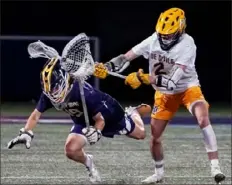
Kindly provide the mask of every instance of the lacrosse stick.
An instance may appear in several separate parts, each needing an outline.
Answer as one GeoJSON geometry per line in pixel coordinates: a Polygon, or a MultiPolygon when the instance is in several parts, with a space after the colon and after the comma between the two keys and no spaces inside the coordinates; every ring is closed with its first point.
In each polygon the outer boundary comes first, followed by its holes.
{"type": "Polygon", "coordinates": [[[126,79],[126,76],[113,72],[108,71],[108,73],[109,75],[117,77],[122,79],[126,79]]]}
{"type": "Polygon", "coordinates": [[[94,72],[94,62],[90,51],[89,40],[89,39],[83,32],[75,37],[70,41],[66,45],[62,52],[61,63],[62,68],[73,76],[79,83],[80,92],[81,98],[84,114],[86,125],[88,127],[90,126],[86,103],[85,99],[84,90],[84,83],[94,72]]]}

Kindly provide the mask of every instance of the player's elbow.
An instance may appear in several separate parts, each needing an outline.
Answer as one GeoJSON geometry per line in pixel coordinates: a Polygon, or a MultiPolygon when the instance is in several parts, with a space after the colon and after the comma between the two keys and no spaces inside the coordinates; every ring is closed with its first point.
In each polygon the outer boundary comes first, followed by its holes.
{"type": "Polygon", "coordinates": [[[124,54],[124,56],[127,61],[131,61],[138,57],[132,50],[129,50],[128,52],[124,54]]]}

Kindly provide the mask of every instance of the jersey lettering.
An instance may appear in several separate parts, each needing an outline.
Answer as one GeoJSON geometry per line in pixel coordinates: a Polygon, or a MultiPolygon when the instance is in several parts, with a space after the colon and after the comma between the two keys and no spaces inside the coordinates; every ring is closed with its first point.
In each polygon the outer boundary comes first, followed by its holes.
{"type": "Polygon", "coordinates": [[[79,110],[79,103],[77,102],[70,102],[66,104],[68,105],[62,109],[64,110],[64,111],[69,114],[69,115],[78,117],[82,116],[83,112],[79,110]]]}

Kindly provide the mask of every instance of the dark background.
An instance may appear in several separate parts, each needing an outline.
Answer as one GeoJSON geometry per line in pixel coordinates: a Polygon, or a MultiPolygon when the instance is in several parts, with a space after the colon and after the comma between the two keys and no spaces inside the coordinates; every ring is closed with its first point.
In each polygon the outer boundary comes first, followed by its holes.
{"type": "MultiPolygon", "coordinates": [[[[100,55],[101,61],[106,61],[120,54],[128,51],[132,47],[153,33],[155,29],[156,22],[160,13],[165,10],[175,6],[181,8],[185,11],[187,20],[187,27],[186,32],[194,38],[197,46],[197,52],[196,67],[198,72],[204,95],[209,102],[219,102],[230,103],[231,93],[231,60],[230,56],[231,50],[231,6],[229,1],[225,2],[208,1],[204,2],[199,1],[191,2],[156,2],[149,1],[135,2],[131,1],[125,2],[120,1],[116,2],[90,2],[92,1],[81,2],[9,2],[4,1],[1,5],[1,35],[47,35],[52,36],[57,35],[74,36],[81,32],[85,32],[88,36],[95,36],[99,37],[101,42],[100,47],[101,51],[100,55]]],[[[44,62],[34,61],[28,58],[27,47],[29,41],[20,42],[12,41],[1,41],[1,97],[2,101],[29,101],[33,99],[37,100],[41,91],[40,86],[39,73],[44,62]]],[[[121,101],[137,101],[152,102],[154,91],[150,86],[143,86],[137,90],[133,90],[129,87],[125,86],[123,80],[113,77],[109,77],[105,80],[101,80],[101,90],[105,91],[121,101]]],[[[134,61],[132,65],[123,74],[127,74],[138,69],[140,67],[148,72],[148,61],[141,57],[134,61]]],[[[45,42],[48,44],[55,45],[60,52],[66,42],[53,43],[45,42]]]]}

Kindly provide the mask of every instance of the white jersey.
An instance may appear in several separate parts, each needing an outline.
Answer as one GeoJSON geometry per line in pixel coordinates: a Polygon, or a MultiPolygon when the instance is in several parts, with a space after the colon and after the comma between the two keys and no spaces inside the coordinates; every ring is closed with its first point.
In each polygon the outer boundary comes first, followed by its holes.
{"type": "Polygon", "coordinates": [[[197,73],[195,67],[196,50],[196,46],[192,37],[185,33],[181,36],[180,41],[169,50],[165,51],[161,49],[156,33],[155,33],[143,41],[139,44],[132,48],[132,50],[137,56],[143,55],[147,59],[149,59],[149,71],[150,75],[155,75],[155,72],[168,73],[171,68],[172,68],[174,64],[178,64],[185,65],[186,69],[184,70],[184,74],[181,78],[177,83],[177,87],[172,91],[168,90],[163,87],[158,87],[154,84],[152,84],[154,89],[161,92],[165,94],[174,94],[179,93],[184,91],[190,87],[195,86],[200,86],[197,73]]]}

